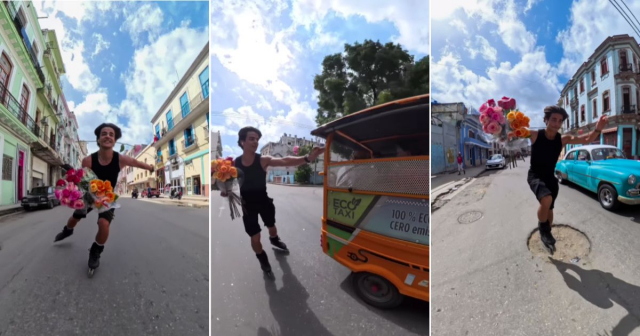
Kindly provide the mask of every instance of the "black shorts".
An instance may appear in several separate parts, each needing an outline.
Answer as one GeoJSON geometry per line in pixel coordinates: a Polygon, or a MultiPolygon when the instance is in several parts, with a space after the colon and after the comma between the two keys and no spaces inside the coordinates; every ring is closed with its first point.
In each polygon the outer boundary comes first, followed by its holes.
{"type": "Polygon", "coordinates": [[[555,176],[545,177],[541,177],[535,173],[529,172],[527,180],[530,187],[532,191],[536,196],[537,200],[540,201],[543,197],[551,195],[552,201],[550,209],[554,209],[554,204],[559,192],[559,185],[557,180],[555,176]]]}
{"type": "MultiPolygon", "coordinates": [[[[98,214],[98,219],[106,219],[109,223],[110,224],[115,217],[115,209],[112,209],[98,214]]],[[[86,218],[87,214],[93,210],[93,208],[89,208],[88,210],[78,210],[74,211],[73,216],[73,218],[77,219],[81,219],[86,218]]]]}
{"type": "Polygon", "coordinates": [[[263,200],[256,202],[246,202],[244,205],[243,216],[243,220],[246,233],[250,236],[254,236],[262,231],[259,224],[258,216],[260,216],[265,226],[269,228],[275,226],[275,207],[272,199],[267,197],[263,200]]]}

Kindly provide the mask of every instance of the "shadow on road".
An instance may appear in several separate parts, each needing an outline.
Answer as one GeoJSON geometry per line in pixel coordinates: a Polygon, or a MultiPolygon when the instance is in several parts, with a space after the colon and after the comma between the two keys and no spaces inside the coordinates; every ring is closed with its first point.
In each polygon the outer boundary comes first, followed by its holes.
{"type": "Polygon", "coordinates": [[[406,297],[401,305],[393,309],[387,310],[382,310],[371,306],[364,302],[360,298],[355,292],[352,285],[351,275],[342,282],[340,286],[342,290],[356,300],[365,308],[374,313],[384,320],[391,322],[400,327],[408,331],[421,335],[429,335],[429,303],[427,302],[408,297],[406,297]]]}
{"type": "Polygon", "coordinates": [[[283,284],[282,288],[278,290],[274,281],[265,277],[265,286],[269,299],[269,305],[275,319],[279,325],[279,331],[270,331],[263,327],[258,329],[258,336],[298,336],[302,335],[333,336],[333,334],[327,330],[310,308],[307,302],[309,295],[307,291],[292,272],[286,257],[286,253],[276,251],[275,256],[283,272],[283,284]]]}
{"type": "Polygon", "coordinates": [[[631,334],[636,328],[640,327],[640,290],[640,286],[634,285],[617,278],[610,273],[597,270],[586,270],[577,265],[567,263],[549,258],[561,274],[568,287],[580,294],[583,298],[599,308],[606,309],[612,308],[615,302],[629,312],[610,332],[605,332],[605,334],[613,336],[626,336],[631,334]],[[579,279],[567,272],[569,269],[579,275],[579,279]]]}

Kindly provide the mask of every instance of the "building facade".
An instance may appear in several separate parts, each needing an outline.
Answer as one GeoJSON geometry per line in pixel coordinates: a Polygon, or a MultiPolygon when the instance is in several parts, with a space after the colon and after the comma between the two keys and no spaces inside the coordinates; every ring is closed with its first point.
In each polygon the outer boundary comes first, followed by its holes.
{"type": "MultiPolygon", "coordinates": [[[[595,124],[603,114],[608,116],[609,122],[598,139],[593,143],[613,145],[623,150],[628,158],[638,159],[638,138],[637,134],[640,121],[638,114],[638,108],[640,104],[640,48],[635,38],[625,35],[609,36],[580,67],[563,89],[558,104],[570,114],[563,128],[563,133],[586,134],[594,130],[595,124]]],[[[574,147],[569,145],[566,150],[574,147]]]]}
{"type": "Polygon", "coordinates": [[[210,181],[209,170],[209,105],[209,47],[208,42],[151,121],[154,132],[154,140],[153,147],[156,152],[156,175],[164,193],[169,193],[171,187],[184,186],[184,195],[208,196],[208,189],[210,181]]]}
{"type": "Polygon", "coordinates": [[[212,152],[211,160],[215,160],[222,157],[223,155],[223,150],[221,142],[221,137],[220,132],[213,132],[212,130],[211,135],[211,154],[212,152]]]}
{"type": "Polygon", "coordinates": [[[491,146],[487,141],[483,131],[482,126],[479,120],[479,114],[476,112],[472,112],[465,115],[460,128],[461,133],[460,136],[461,142],[459,146],[459,151],[463,156],[465,167],[474,167],[484,165],[488,157],[491,146]]]}
{"type": "MultiPolygon", "coordinates": [[[[127,184],[129,187],[128,193],[130,194],[134,188],[138,189],[139,193],[148,188],[159,188],[159,182],[154,173],[144,169],[128,167],[127,172],[127,184]]],[[[135,146],[131,153],[136,160],[143,162],[146,164],[152,164],[155,160],[155,149],[152,143],[151,145],[140,147],[143,148],[136,153],[135,146]]]]}
{"type": "Polygon", "coordinates": [[[460,138],[461,134],[460,127],[467,113],[467,109],[463,103],[440,103],[433,101],[431,108],[431,167],[433,174],[438,174],[453,171],[457,169],[457,155],[460,150],[460,138]]]}
{"type": "MultiPolygon", "coordinates": [[[[270,156],[278,158],[289,156],[297,156],[294,152],[294,147],[323,146],[323,142],[318,140],[308,139],[305,137],[300,138],[295,135],[285,133],[278,142],[269,142],[260,149],[260,154],[264,156],[270,156]]],[[[296,183],[295,178],[295,172],[298,167],[268,167],[267,172],[267,179],[269,183],[288,184],[292,184],[296,183]]],[[[318,163],[310,164],[313,172],[310,179],[311,183],[318,184],[323,183],[322,177],[318,173],[323,170],[324,166],[323,155],[320,156],[318,163]]]]}

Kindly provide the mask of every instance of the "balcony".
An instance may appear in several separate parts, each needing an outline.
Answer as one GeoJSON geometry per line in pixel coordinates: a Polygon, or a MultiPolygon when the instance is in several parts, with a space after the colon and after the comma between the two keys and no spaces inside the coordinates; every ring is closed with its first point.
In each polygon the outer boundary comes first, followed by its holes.
{"type": "Polygon", "coordinates": [[[0,84],[0,104],[3,106],[0,109],[0,121],[4,122],[8,127],[16,131],[26,142],[30,143],[38,140],[38,136],[40,129],[32,118],[23,108],[18,101],[1,82],[0,84]]]}
{"type": "Polygon", "coordinates": [[[18,10],[13,1],[3,1],[8,12],[11,21],[16,30],[17,37],[21,40],[24,48],[25,54],[23,58],[27,58],[31,60],[32,66],[31,68],[34,70],[37,77],[40,81],[41,85],[44,85],[45,81],[45,77],[42,71],[36,55],[33,50],[30,42],[24,30],[24,24],[21,19],[18,10]]]}
{"type": "Polygon", "coordinates": [[[636,106],[634,105],[628,105],[626,106],[622,106],[621,109],[621,114],[625,115],[630,114],[637,114],[636,106]]]}
{"type": "Polygon", "coordinates": [[[578,103],[578,99],[575,97],[570,100],[570,104],[573,108],[574,106],[577,107],[578,103]]]}
{"type": "Polygon", "coordinates": [[[185,153],[190,152],[196,149],[197,149],[197,136],[194,134],[182,140],[183,149],[185,153]]]}
{"type": "Polygon", "coordinates": [[[633,72],[633,68],[631,63],[624,63],[619,65],[619,71],[620,73],[625,72],[633,72]]]}
{"type": "Polygon", "coordinates": [[[201,92],[186,104],[184,104],[185,107],[189,107],[189,112],[183,116],[183,113],[174,115],[172,121],[173,127],[169,127],[161,129],[161,138],[153,144],[154,148],[158,149],[170,139],[174,137],[180,132],[187,128],[200,116],[206,114],[208,108],[209,100],[203,98],[202,92],[201,92]]]}
{"type": "Polygon", "coordinates": [[[64,164],[57,150],[57,147],[54,139],[50,139],[47,135],[43,133],[38,135],[38,141],[31,142],[31,152],[35,155],[49,164],[58,166],[64,164]]]}

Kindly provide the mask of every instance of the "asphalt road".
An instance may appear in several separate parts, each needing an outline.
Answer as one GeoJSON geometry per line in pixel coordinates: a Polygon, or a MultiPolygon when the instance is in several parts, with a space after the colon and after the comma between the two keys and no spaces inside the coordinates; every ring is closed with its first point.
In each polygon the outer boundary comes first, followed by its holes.
{"type": "Polygon", "coordinates": [[[588,257],[575,264],[568,260],[551,262],[547,257],[535,257],[528,251],[527,238],[537,226],[537,202],[526,182],[527,163],[519,162],[519,168],[486,173],[464,189],[447,204],[432,214],[432,331],[434,335],[612,335],[617,336],[640,335],[640,213],[640,207],[629,207],[617,213],[608,212],[599,205],[594,194],[575,186],[561,186],[555,210],[555,224],[567,224],[585,233],[591,241],[591,251],[588,257]],[[482,211],[483,218],[471,224],[459,224],[457,217],[470,210],[482,211]]]}
{"type": "Polygon", "coordinates": [[[276,225],[279,229],[279,235],[292,252],[288,255],[277,253],[270,245],[266,228],[262,232],[262,243],[268,254],[276,280],[269,280],[264,277],[244,229],[241,219],[231,220],[224,198],[212,195],[212,232],[211,305],[212,335],[237,336],[292,336],[311,335],[315,336],[398,335],[429,335],[429,304],[418,300],[407,299],[403,305],[392,311],[380,311],[359,300],[351,287],[350,271],[323,253],[320,244],[322,205],[322,189],[314,187],[294,187],[269,185],[268,190],[276,206],[276,225]]]}
{"type": "Polygon", "coordinates": [[[94,211],[77,226],[73,235],[63,241],[53,244],[54,237],[62,228],[74,210],[60,206],[52,210],[42,210],[6,217],[0,220],[0,336],[61,335],[209,335],[208,302],[208,270],[209,266],[208,243],[208,210],[156,204],[123,198],[111,228],[110,237],[101,258],[101,264],[92,279],[87,278],[88,249],[95,239],[97,215],[94,211]]]}

